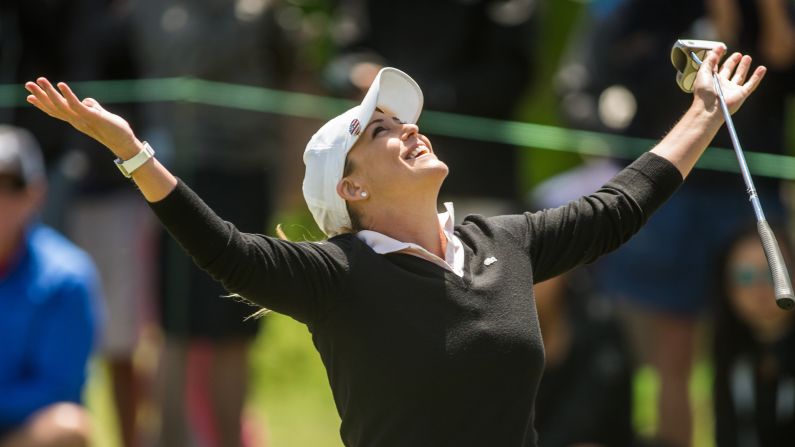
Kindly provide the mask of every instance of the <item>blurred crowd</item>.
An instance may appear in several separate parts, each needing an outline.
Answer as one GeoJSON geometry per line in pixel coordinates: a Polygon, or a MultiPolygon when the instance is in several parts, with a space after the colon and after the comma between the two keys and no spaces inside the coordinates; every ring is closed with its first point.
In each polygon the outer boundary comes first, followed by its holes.
{"type": "MultiPolygon", "coordinates": [[[[576,3],[576,19],[563,42],[550,42],[554,30],[543,20],[553,3],[536,0],[404,0],[399,3],[352,0],[5,0],[0,3],[0,84],[21,84],[38,76],[69,82],[182,77],[354,99],[360,98],[381,66],[395,66],[415,78],[425,93],[425,109],[517,121],[543,88],[553,88],[557,103],[547,117],[568,127],[659,140],[687,108],[689,97],[677,89],[669,57],[671,45],[679,38],[719,40],[770,68],[762,85],[734,119],[745,149],[787,155],[792,142],[789,100],[795,87],[795,4],[785,0],[594,0],[576,3]],[[547,46],[565,47],[551,79],[541,79],[547,46]]],[[[236,301],[192,264],[160,227],[132,184],[117,172],[108,151],[63,124],[29,108],[0,103],[0,339],[14,341],[0,346],[0,447],[90,445],[92,431],[82,395],[90,358],[101,360],[109,372],[120,446],[252,446],[255,441],[243,418],[250,383],[248,349],[269,319],[248,319],[255,309],[236,301]]],[[[767,265],[754,226],[754,216],[740,175],[699,169],[628,245],[598,262],[538,285],[537,304],[546,355],[546,370],[537,400],[537,426],[542,446],[694,446],[690,386],[695,364],[710,364],[716,446],[787,446],[795,436],[795,343],[792,314],[776,309],[767,265]],[[653,433],[640,433],[635,425],[637,372],[643,367],[653,369],[658,382],[653,433]]],[[[321,122],[196,102],[159,101],[109,104],[154,147],[161,162],[186,181],[219,215],[245,231],[274,234],[275,224],[307,216],[300,194],[302,147],[321,122]]],[[[451,167],[441,198],[455,202],[459,217],[474,213],[489,215],[555,207],[600,188],[626,161],[618,159],[582,159],[567,172],[548,172],[547,178],[525,179],[521,147],[430,133],[436,153],[451,167]]],[[[788,185],[776,178],[757,177],[755,186],[791,266],[788,185]]],[[[731,148],[727,132],[721,130],[713,145],[731,148]]]]}

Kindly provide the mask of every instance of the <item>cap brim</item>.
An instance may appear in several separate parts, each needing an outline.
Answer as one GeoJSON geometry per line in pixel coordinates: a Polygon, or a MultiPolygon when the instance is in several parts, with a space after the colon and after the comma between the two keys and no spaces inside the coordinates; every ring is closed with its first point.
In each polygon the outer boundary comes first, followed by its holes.
{"type": "Polygon", "coordinates": [[[420,87],[409,75],[395,68],[385,67],[380,70],[364,98],[361,104],[361,121],[365,127],[369,122],[376,108],[395,116],[403,122],[416,123],[421,113],[424,99],[420,87]]]}

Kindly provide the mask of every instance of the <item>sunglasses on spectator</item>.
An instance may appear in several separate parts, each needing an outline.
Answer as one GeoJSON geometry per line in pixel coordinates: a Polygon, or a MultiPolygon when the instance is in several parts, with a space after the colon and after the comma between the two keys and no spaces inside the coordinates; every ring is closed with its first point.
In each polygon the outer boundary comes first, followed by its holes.
{"type": "Polygon", "coordinates": [[[0,193],[17,193],[23,191],[25,188],[25,184],[20,177],[14,175],[0,174],[0,193]]]}
{"type": "Polygon", "coordinates": [[[761,283],[773,286],[773,279],[770,270],[766,267],[758,267],[750,265],[740,265],[732,268],[731,277],[734,285],[741,287],[747,287],[761,283]]]}

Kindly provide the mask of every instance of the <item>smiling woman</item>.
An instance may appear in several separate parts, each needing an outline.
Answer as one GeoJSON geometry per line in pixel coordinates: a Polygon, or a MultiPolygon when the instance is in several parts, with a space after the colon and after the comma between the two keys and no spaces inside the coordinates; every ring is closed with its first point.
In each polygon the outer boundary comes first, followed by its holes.
{"type": "MultiPolygon", "coordinates": [[[[393,159],[397,157],[410,168],[414,168],[416,159],[432,158],[437,172],[439,185],[447,174],[447,166],[436,158],[429,140],[425,136],[420,134],[417,125],[402,122],[397,116],[391,116],[380,108],[376,108],[373,118],[365,131],[365,135],[355,143],[346,159],[341,182],[337,184],[337,194],[346,201],[346,207],[351,223],[351,230],[357,232],[365,228],[360,216],[364,214],[373,214],[360,209],[370,195],[367,191],[382,190],[384,176],[378,175],[369,170],[357,170],[356,166],[368,166],[373,163],[366,160],[373,153],[390,153],[383,149],[369,148],[380,140],[381,144],[397,146],[397,154],[390,155],[393,159]],[[364,176],[370,187],[363,186],[360,176],[364,176]],[[355,203],[362,201],[361,206],[355,203]]],[[[387,185],[401,185],[400,181],[388,181],[387,185]]],[[[359,125],[356,119],[352,122],[351,129],[359,125]]],[[[367,227],[371,228],[375,226],[375,222],[369,221],[367,227]]],[[[404,197],[409,188],[401,187],[404,197]]],[[[421,172],[421,166],[418,165],[414,172],[421,172]]]]}
{"type": "MultiPolygon", "coordinates": [[[[397,118],[381,111],[376,111],[371,122],[347,156],[345,175],[337,184],[336,191],[341,198],[346,201],[349,214],[366,217],[366,221],[358,217],[360,227],[387,234],[393,234],[400,240],[415,240],[419,242],[424,232],[420,221],[414,221],[419,224],[411,227],[395,226],[394,210],[404,209],[415,210],[431,210],[424,215],[432,217],[425,222],[432,228],[439,226],[435,218],[439,190],[448,172],[447,166],[435,156],[431,148],[431,143],[419,130],[415,124],[404,123],[397,118]]],[[[430,247],[438,249],[433,253],[443,259],[443,251],[437,242],[442,240],[434,233],[430,247]]]]}
{"type": "MultiPolygon", "coordinates": [[[[492,217],[468,216],[456,227],[453,204],[446,202],[443,214],[436,211],[439,191],[448,170],[416,125],[424,101],[418,85],[407,74],[392,68],[381,69],[361,104],[326,123],[309,141],[303,158],[306,168],[303,190],[309,210],[329,239],[322,242],[293,242],[242,232],[221,219],[153,157],[123,119],[103,109],[94,99],[79,100],[63,82],[55,89],[44,77],[27,84],[30,102],[48,114],[65,121],[109,147],[125,166],[164,226],[198,264],[233,293],[306,324],[324,364],[342,422],[340,433],[347,446],[483,446],[536,446],[538,441],[534,428],[534,403],[544,359],[532,286],[617,248],[637,231],[682,182],[723,122],[710,78],[723,52],[710,53],[699,71],[692,107],[661,142],[593,194],[558,208],[534,213],[492,217]]],[[[746,80],[751,60],[735,54],[725,62],[719,74],[728,106],[736,111],[759,83],[765,71],[760,67],[746,80]]]]}

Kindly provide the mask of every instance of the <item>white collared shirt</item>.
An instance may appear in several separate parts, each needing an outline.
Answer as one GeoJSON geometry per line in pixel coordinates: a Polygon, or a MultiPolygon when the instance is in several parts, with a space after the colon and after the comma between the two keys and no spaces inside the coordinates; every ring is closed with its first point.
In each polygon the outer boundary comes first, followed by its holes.
{"type": "Polygon", "coordinates": [[[369,230],[361,230],[355,236],[379,254],[385,254],[397,252],[401,252],[419,257],[434,263],[454,273],[463,278],[464,256],[463,244],[454,233],[454,208],[452,202],[444,202],[446,211],[438,214],[440,224],[447,241],[445,260],[416,244],[402,242],[381,233],[369,230]]]}

